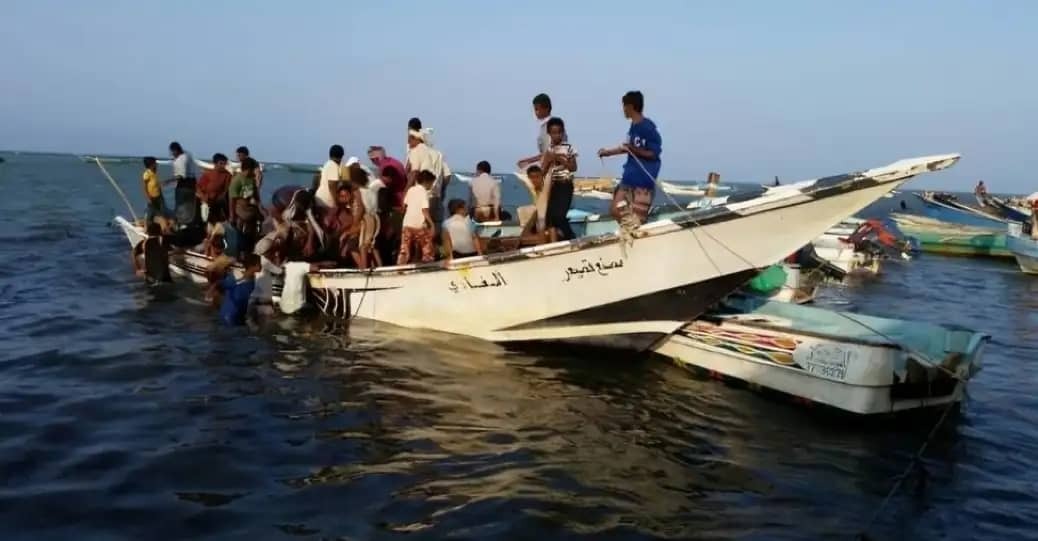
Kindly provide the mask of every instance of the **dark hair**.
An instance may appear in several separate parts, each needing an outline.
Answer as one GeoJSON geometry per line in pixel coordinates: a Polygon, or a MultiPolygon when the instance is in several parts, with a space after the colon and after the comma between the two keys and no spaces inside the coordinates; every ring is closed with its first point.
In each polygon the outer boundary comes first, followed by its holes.
{"type": "Polygon", "coordinates": [[[149,236],[154,236],[161,235],[162,231],[161,226],[157,222],[151,221],[153,222],[148,223],[146,231],[149,236]]]}
{"type": "Polygon", "coordinates": [[[639,91],[629,91],[622,97],[622,103],[625,105],[631,105],[636,112],[641,113],[644,107],[644,95],[639,91]]]}
{"type": "Polygon", "coordinates": [[[349,168],[349,181],[359,187],[366,187],[368,184],[370,179],[366,171],[361,167],[359,163],[354,163],[349,168]]]}
{"type": "Polygon", "coordinates": [[[536,165],[532,165],[526,169],[526,173],[528,174],[533,173],[541,173],[543,172],[540,166],[536,165]]]}
{"type": "Polygon", "coordinates": [[[489,174],[491,173],[491,166],[489,162],[484,160],[479,162],[476,167],[477,172],[489,174]]]}
{"type": "Polygon", "coordinates": [[[353,188],[347,183],[339,183],[339,184],[337,188],[336,193],[337,194],[344,191],[352,194],[353,188]]]}
{"type": "Polygon", "coordinates": [[[236,149],[236,153],[240,154],[244,154],[247,158],[250,154],[248,147],[244,146],[240,146],[236,149]]]}
{"type": "Polygon", "coordinates": [[[250,252],[243,255],[242,258],[242,263],[243,267],[247,268],[254,267],[260,265],[260,257],[256,254],[250,252]]]}
{"type": "Polygon", "coordinates": [[[565,126],[564,122],[561,118],[557,117],[551,117],[546,124],[546,130],[550,132],[551,128],[554,126],[559,126],[564,133],[565,131],[565,126]]]}
{"type": "Polygon", "coordinates": [[[242,171],[252,171],[258,168],[259,166],[258,162],[254,158],[248,157],[242,160],[241,167],[242,171]]]}
{"type": "Polygon", "coordinates": [[[228,161],[228,157],[225,155],[221,153],[215,153],[212,158],[212,161],[214,164],[220,161],[228,161]]]}
{"type": "Polygon", "coordinates": [[[417,181],[420,183],[431,182],[435,182],[436,178],[435,174],[428,170],[422,170],[417,173],[417,181]]]}
{"type": "Polygon", "coordinates": [[[150,167],[156,164],[158,160],[154,157],[152,156],[148,156],[143,158],[143,163],[145,167],[150,167]]]}
{"type": "Polygon", "coordinates": [[[341,145],[335,144],[330,147],[329,152],[329,157],[334,159],[335,158],[341,159],[345,153],[344,149],[341,145]]]}
{"type": "Polygon", "coordinates": [[[179,142],[174,141],[170,143],[169,148],[170,151],[181,152],[183,152],[183,149],[179,142]]]}
{"type": "Polygon", "coordinates": [[[552,110],[552,105],[550,97],[544,93],[540,93],[535,96],[532,101],[532,105],[545,107],[549,114],[552,110]]]}
{"type": "Polygon", "coordinates": [[[416,117],[411,117],[408,122],[408,130],[422,130],[422,123],[420,119],[416,117]]]}
{"type": "Polygon", "coordinates": [[[464,200],[455,198],[456,199],[451,199],[448,203],[448,210],[451,215],[455,214],[458,210],[464,208],[466,204],[464,200]]]}

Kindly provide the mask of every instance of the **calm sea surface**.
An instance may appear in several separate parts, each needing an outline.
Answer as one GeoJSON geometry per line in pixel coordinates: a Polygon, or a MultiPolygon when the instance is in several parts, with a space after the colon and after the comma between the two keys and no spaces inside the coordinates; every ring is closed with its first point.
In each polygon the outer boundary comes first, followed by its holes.
{"type": "MultiPolygon", "coordinates": [[[[0,539],[148,539],[187,538],[274,539],[855,539],[931,427],[925,422],[859,425],[706,380],[659,359],[636,355],[516,353],[481,341],[362,322],[345,331],[321,319],[284,321],[264,332],[223,328],[188,283],[167,295],[154,294],[132,275],[126,239],[108,223],[127,210],[95,167],[70,157],[5,154],[0,169],[0,464],[0,539]]],[[[827,289],[819,304],[873,314],[964,325],[994,336],[961,414],[952,419],[929,446],[926,483],[912,477],[870,530],[874,539],[1038,539],[1038,279],[1019,274],[1011,262],[927,257],[903,264],[887,264],[881,278],[827,289]]],[[[137,164],[108,166],[139,208],[143,208],[137,164]]],[[[308,175],[270,170],[269,184],[309,183],[308,175]]]]}

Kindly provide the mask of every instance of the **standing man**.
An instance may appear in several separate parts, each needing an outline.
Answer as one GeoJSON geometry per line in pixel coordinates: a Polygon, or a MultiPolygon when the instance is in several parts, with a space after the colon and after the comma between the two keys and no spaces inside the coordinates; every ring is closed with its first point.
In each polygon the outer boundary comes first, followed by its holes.
{"type": "Polygon", "coordinates": [[[439,234],[438,229],[443,220],[443,209],[442,201],[452,173],[440,152],[425,143],[425,133],[415,130],[410,130],[408,137],[409,152],[407,168],[409,172],[408,187],[413,186],[417,180],[418,173],[425,171],[431,172],[435,177],[433,184],[429,189],[429,210],[435,231],[433,237],[434,241],[438,242],[439,234]]]}
{"type": "Polygon", "coordinates": [[[219,223],[228,219],[229,212],[228,199],[228,190],[233,176],[227,169],[228,158],[221,153],[217,153],[212,156],[213,169],[203,173],[197,184],[197,196],[207,208],[206,221],[211,224],[219,223]]]}
{"type": "Polygon", "coordinates": [[[544,93],[540,93],[533,98],[532,102],[534,115],[539,123],[539,132],[537,138],[537,142],[538,154],[522,159],[517,162],[517,166],[522,172],[531,165],[540,163],[544,154],[550,147],[550,140],[547,130],[547,123],[552,115],[552,103],[549,96],[544,93]]]}
{"type": "Polygon", "coordinates": [[[977,201],[980,206],[985,206],[987,199],[987,189],[985,184],[983,180],[980,180],[976,186],[974,192],[977,201]]]}
{"type": "Polygon", "coordinates": [[[177,224],[180,228],[201,226],[200,204],[196,195],[197,169],[192,156],[184,150],[179,142],[174,141],[169,144],[170,153],[173,158],[172,167],[173,177],[172,181],[176,184],[175,193],[175,208],[174,213],[177,224]]]}
{"type": "Polygon", "coordinates": [[[640,91],[629,91],[622,98],[623,115],[631,121],[626,142],[618,147],[610,149],[600,149],[598,155],[603,157],[626,154],[627,160],[624,165],[621,181],[614,194],[611,213],[618,222],[635,225],[629,218],[637,218],[637,225],[645,223],[654,198],[656,181],[661,167],[662,139],[653,121],[643,115],[644,97],[640,91]]]}
{"type": "Polygon", "coordinates": [[[407,188],[406,183],[407,174],[404,166],[399,160],[387,156],[383,147],[379,146],[371,146],[368,150],[368,156],[371,162],[377,169],[377,174],[382,180],[391,195],[391,205],[395,208],[402,208],[404,196],[407,188]],[[387,178],[391,181],[386,183],[387,178]]]}
{"type": "Polygon", "coordinates": [[[333,209],[336,205],[336,195],[341,178],[340,175],[340,165],[344,156],[344,149],[341,145],[335,144],[330,147],[329,152],[329,158],[322,167],[317,188],[315,195],[315,199],[318,207],[327,212],[328,209],[333,209]]]}
{"type": "MultiPolygon", "coordinates": [[[[243,164],[245,159],[250,157],[250,152],[247,146],[239,146],[236,151],[237,157],[239,164],[243,164]]],[[[262,186],[263,176],[262,166],[256,169],[256,182],[257,198],[260,198],[259,194],[262,186]]]]}

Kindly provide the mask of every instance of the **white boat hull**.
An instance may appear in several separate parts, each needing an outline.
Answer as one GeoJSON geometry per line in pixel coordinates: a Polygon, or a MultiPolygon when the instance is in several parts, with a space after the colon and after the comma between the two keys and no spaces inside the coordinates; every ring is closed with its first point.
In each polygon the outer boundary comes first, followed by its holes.
{"type": "Polygon", "coordinates": [[[709,346],[683,335],[676,334],[667,338],[655,351],[683,365],[723,376],[815,403],[821,404],[848,412],[864,415],[888,413],[938,406],[961,401],[965,387],[964,382],[957,382],[950,393],[940,396],[905,399],[892,399],[890,385],[857,385],[816,377],[801,369],[781,365],[747,355],[709,346]]]}
{"type": "Polygon", "coordinates": [[[438,264],[384,268],[369,272],[337,269],[311,273],[308,281],[323,311],[342,316],[366,318],[407,327],[462,334],[493,341],[584,341],[604,336],[613,341],[616,335],[636,335],[651,338],[637,342],[646,346],[677,329],[747,281],[760,269],[778,262],[843,219],[883,196],[915,174],[942,169],[957,161],[957,156],[941,156],[905,161],[868,172],[820,180],[815,192],[784,190],[758,198],[700,211],[696,222],[664,220],[647,224],[637,231],[637,239],[628,246],[613,234],[528,248],[514,253],[456,260],[447,267],[438,264]]]}

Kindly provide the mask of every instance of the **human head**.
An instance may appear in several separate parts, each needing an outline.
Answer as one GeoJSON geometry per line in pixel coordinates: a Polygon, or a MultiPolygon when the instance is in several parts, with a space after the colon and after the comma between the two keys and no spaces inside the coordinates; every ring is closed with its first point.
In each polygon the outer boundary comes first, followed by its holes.
{"type": "Polygon", "coordinates": [[[385,158],[385,151],[383,147],[379,146],[370,146],[368,150],[368,156],[373,164],[378,165],[381,159],[385,158]]]}
{"type": "Polygon", "coordinates": [[[215,153],[212,158],[212,162],[215,169],[221,171],[225,169],[227,164],[228,160],[227,156],[221,153],[215,153]]]}
{"type": "Polygon", "coordinates": [[[144,166],[148,169],[155,170],[157,167],[157,159],[151,156],[143,157],[143,162],[144,166]]]}
{"type": "Polygon", "coordinates": [[[249,149],[245,146],[239,146],[236,151],[237,157],[239,162],[243,161],[246,158],[250,157],[249,149]]]}
{"type": "Polygon", "coordinates": [[[245,254],[242,258],[242,264],[246,271],[261,271],[261,261],[259,256],[254,253],[249,252],[245,254]]]}
{"type": "Polygon", "coordinates": [[[348,184],[340,184],[337,190],[336,197],[336,202],[341,206],[347,205],[351,203],[353,194],[352,189],[348,184]]]}
{"type": "Polygon", "coordinates": [[[329,152],[329,158],[336,162],[340,162],[344,156],[345,152],[343,146],[335,144],[330,147],[329,152]]]}
{"type": "Polygon", "coordinates": [[[428,170],[423,170],[417,173],[417,181],[424,187],[428,189],[435,182],[436,178],[435,174],[428,170]]]}
{"type": "Polygon", "coordinates": [[[258,162],[254,158],[249,157],[244,159],[241,163],[241,168],[244,173],[248,176],[255,176],[256,171],[259,166],[258,162]]]}
{"type": "Polygon", "coordinates": [[[551,139],[552,144],[560,144],[563,140],[565,132],[565,126],[563,120],[558,117],[551,117],[546,124],[546,129],[551,139]]]}
{"type": "Polygon", "coordinates": [[[149,223],[148,222],[146,232],[148,236],[160,236],[162,233],[162,228],[160,224],[154,221],[149,223]]]}
{"type": "Polygon", "coordinates": [[[552,104],[549,96],[543,92],[535,96],[532,101],[534,114],[539,121],[549,117],[552,111],[552,104]]]}
{"type": "Polygon", "coordinates": [[[420,119],[416,117],[411,117],[408,122],[408,130],[422,131],[422,123],[420,119]]]}
{"type": "Polygon", "coordinates": [[[451,199],[448,203],[448,209],[451,215],[465,215],[467,211],[465,201],[461,199],[451,199]]]}
{"type": "Polygon", "coordinates": [[[626,118],[631,119],[635,117],[635,115],[641,115],[644,107],[644,95],[639,91],[628,91],[622,98],[623,111],[626,118]]]}
{"type": "Polygon", "coordinates": [[[183,149],[179,142],[174,141],[169,144],[169,150],[172,156],[176,157],[183,153],[183,149]]]}
{"type": "Polygon", "coordinates": [[[359,162],[351,164],[349,168],[349,179],[351,183],[358,187],[366,187],[368,184],[370,179],[366,171],[361,166],[359,162]]]}
{"type": "Polygon", "coordinates": [[[479,162],[476,166],[477,173],[481,173],[490,174],[491,172],[491,166],[488,161],[483,160],[479,162]]]}
{"type": "Polygon", "coordinates": [[[541,168],[536,165],[531,165],[526,171],[527,176],[531,183],[539,190],[543,185],[543,172],[541,168]]]}
{"type": "Polygon", "coordinates": [[[424,134],[417,130],[410,130],[408,133],[408,144],[409,148],[414,148],[419,144],[425,142],[424,134]]]}

